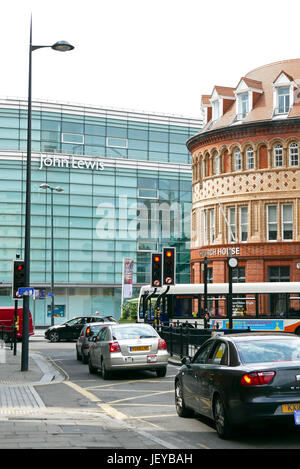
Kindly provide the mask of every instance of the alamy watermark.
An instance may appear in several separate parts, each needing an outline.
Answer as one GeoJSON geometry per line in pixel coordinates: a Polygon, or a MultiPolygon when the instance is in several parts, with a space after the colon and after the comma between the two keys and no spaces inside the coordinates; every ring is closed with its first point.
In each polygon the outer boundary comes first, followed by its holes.
{"type": "Polygon", "coordinates": [[[134,240],[139,239],[148,240],[161,238],[166,239],[176,238],[189,240],[191,231],[190,221],[191,207],[191,203],[148,200],[147,202],[135,201],[129,201],[127,195],[121,195],[116,199],[116,203],[100,203],[96,210],[96,214],[99,218],[95,228],[99,239],[125,239],[134,240]]]}

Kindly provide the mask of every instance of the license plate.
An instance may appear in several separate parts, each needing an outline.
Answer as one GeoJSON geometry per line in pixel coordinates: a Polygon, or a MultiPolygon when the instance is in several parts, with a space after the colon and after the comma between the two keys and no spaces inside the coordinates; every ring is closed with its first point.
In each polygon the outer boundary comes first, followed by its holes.
{"type": "Polygon", "coordinates": [[[282,412],[285,413],[292,413],[300,410],[300,403],[296,403],[292,404],[292,403],[290,404],[284,404],[280,407],[282,407],[282,412]]]}
{"type": "Polygon", "coordinates": [[[132,346],[134,347],[130,347],[130,351],[134,352],[139,351],[148,351],[150,350],[150,346],[132,346]]]}
{"type": "Polygon", "coordinates": [[[148,355],[147,358],[147,362],[149,363],[153,363],[157,361],[157,356],[155,355],[148,355]]]}

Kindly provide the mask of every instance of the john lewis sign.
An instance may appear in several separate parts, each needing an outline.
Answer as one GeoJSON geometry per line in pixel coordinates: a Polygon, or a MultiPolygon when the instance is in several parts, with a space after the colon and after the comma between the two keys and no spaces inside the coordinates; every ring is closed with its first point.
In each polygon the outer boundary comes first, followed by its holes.
{"type": "Polygon", "coordinates": [[[89,169],[99,171],[104,171],[104,164],[102,160],[98,159],[82,158],[74,156],[67,157],[67,156],[54,155],[48,156],[40,155],[40,170],[46,167],[61,168],[85,169],[89,169]]]}

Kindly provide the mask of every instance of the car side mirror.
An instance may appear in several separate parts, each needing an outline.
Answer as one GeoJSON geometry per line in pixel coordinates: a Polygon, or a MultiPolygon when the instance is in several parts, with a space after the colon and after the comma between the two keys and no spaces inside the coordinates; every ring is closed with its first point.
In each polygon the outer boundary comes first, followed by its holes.
{"type": "Polygon", "coordinates": [[[191,361],[190,357],[186,356],[188,357],[183,357],[181,361],[182,365],[190,366],[191,362],[191,361]]]}

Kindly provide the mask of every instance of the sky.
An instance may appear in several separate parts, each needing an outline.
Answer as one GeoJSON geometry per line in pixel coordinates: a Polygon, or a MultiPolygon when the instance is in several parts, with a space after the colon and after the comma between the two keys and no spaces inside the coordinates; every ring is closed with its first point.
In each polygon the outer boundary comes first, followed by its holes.
{"type": "Polygon", "coordinates": [[[0,97],[17,97],[27,99],[28,87],[28,65],[30,18],[32,13],[33,45],[51,45],[60,40],[66,40],[76,47],[73,51],[64,53],[54,51],[50,48],[33,51],[33,67],[32,98],[124,109],[201,118],[200,107],[201,94],[211,94],[214,85],[235,87],[242,76],[256,67],[277,61],[300,57],[299,21],[300,13],[300,0],[252,0],[246,3],[239,0],[53,0],[10,0],[1,4],[0,29],[1,46],[0,51],[0,97]]]}

